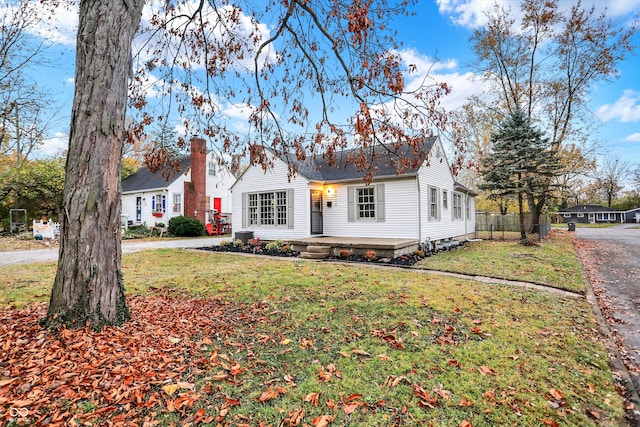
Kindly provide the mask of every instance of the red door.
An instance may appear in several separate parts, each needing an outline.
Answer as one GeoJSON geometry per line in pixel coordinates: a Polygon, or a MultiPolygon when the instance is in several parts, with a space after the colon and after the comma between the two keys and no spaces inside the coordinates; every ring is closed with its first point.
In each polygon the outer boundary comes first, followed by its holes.
{"type": "Polygon", "coordinates": [[[213,209],[219,213],[222,213],[221,204],[221,198],[214,198],[213,203],[213,209]]]}

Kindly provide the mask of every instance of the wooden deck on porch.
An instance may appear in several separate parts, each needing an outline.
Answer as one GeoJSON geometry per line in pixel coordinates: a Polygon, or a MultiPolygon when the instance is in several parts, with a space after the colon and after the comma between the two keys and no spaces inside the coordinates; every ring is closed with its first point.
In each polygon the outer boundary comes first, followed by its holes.
{"type": "Polygon", "coordinates": [[[374,238],[352,237],[321,236],[293,240],[289,242],[293,250],[301,253],[301,257],[322,259],[331,256],[338,256],[340,251],[344,249],[349,250],[352,255],[361,255],[370,250],[375,251],[377,256],[381,258],[394,258],[403,255],[412,253],[419,248],[419,242],[415,239],[393,238],[374,238]],[[309,254],[318,254],[314,255],[309,256],[309,254]]]}

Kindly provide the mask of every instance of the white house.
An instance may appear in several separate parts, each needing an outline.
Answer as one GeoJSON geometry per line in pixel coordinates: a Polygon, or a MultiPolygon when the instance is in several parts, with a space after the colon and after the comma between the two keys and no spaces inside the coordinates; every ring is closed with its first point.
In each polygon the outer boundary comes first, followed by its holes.
{"type": "MultiPolygon", "coordinates": [[[[255,237],[267,240],[290,240],[318,236],[397,238],[415,239],[419,242],[431,242],[470,235],[475,231],[475,193],[456,182],[439,138],[435,137],[426,142],[430,153],[429,160],[415,168],[407,167],[402,174],[397,174],[392,161],[378,161],[379,172],[369,185],[364,184],[361,173],[353,165],[343,163],[339,168],[330,168],[324,160],[318,160],[312,165],[300,166],[297,174],[289,180],[287,163],[279,159],[274,159],[274,166],[265,172],[260,166],[249,166],[238,178],[232,188],[235,224],[235,230],[252,231],[255,237]]],[[[413,156],[413,151],[405,146],[399,153],[400,158],[413,156]]],[[[336,157],[345,159],[348,151],[337,153],[336,157]]]]}
{"type": "Polygon", "coordinates": [[[135,225],[145,224],[150,226],[160,222],[166,224],[172,217],[184,215],[197,218],[204,223],[211,219],[211,214],[214,210],[231,217],[233,209],[230,188],[235,180],[234,175],[226,168],[220,166],[214,154],[206,151],[205,141],[201,139],[192,139],[191,155],[178,158],[179,171],[170,170],[168,178],[161,170],[155,173],[150,172],[146,166],[141,168],[134,174],[122,181],[122,213],[129,222],[135,225]]]}

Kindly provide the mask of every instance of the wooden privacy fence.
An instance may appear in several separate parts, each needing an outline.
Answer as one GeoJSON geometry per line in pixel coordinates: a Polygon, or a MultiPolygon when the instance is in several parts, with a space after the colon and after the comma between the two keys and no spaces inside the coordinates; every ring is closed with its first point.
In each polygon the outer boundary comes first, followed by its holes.
{"type": "MultiPolygon", "coordinates": [[[[476,238],[493,239],[519,239],[520,235],[520,220],[518,215],[514,214],[510,214],[504,215],[496,213],[492,213],[476,212],[476,228],[475,232],[476,238]]],[[[539,239],[544,238],[549,232],[551,228],[549,215],[541,215],[538,227],[539,232],[537,234],[539,239]]],[[[531,216],[527,214],[525,217],[525,228],[528,234],[531,229],[531,216]]]]}

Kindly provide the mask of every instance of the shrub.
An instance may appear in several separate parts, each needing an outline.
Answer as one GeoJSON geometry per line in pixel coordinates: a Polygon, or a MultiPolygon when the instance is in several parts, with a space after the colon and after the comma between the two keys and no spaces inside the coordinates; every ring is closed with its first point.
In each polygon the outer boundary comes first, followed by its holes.
{"type": "Polygon", "coordinates": [[[229,246],[233,245],[232,244],[232,242],[228,240],[222,240],[219,244],[219,245],[224,247],[229,246]]]}
{"type": "Polygon", "coordinates": [[[237,239],[233,241],[233,246],[235,247],[239,247],[243,246],[244,243],[243,242],[241,239],[237,239]]]}
{"type": "Polygon", "coordinates": [[[261,242],[259,237],[248,240],[248,245],[251,246],[258,246],[262,243],[261,242]]]}
{"type": "Polygon", "coordinates": [[[367,261],[372,261],[376,260],[377,256],[376,252],[374,250],[370,250],[365,252],[364,257],[367,261]]]}
{"type": "Polygon", "coordinates": [[[270,242],[265,245],[265,249],[270,250],[275,250],[280,248],[283,244],[284,243],[280,240],[277,240],[270,242]]]}
{"type": "Polygon", "coordinates": [[[350,255],[350,251],[347,249],[341,249],[339,252],[339,256],[342,258],[348,258],[350,255]]]}
{"type": "Polygon", "coordinates": [[[198,219],[185,216],[178,216],[170,219],[168,225],[168,232],[172,235],[180,237],[189,237],[198,236],[202,235],[204,230],[204,226],[198,219]]]}
{"type": "Polygon", "coordinates": [[[284,245],[280,247],[280,251],[283,253],[291,253],[292,251],[292,250],[291,246],[284,244],[286,245],[284,245]]]}

